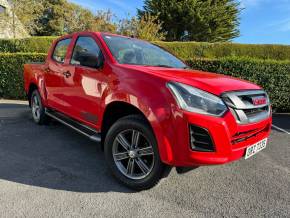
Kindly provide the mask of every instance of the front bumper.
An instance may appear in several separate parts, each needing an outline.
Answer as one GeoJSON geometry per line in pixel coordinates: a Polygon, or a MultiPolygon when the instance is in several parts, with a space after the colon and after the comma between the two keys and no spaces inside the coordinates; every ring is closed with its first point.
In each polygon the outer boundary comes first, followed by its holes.
{"type": "Polygon", "coordinates": [[[257,123],[245,124],[238,124],[231,112],[227,112],[223,117],[214,117],[205,115],[183,112],[181,117],[176,119],[178,128],[176,131],[176,137],[175,146],[173,148],[174,159],[172,165],[179,166],[192,166],[209,165],[222,164],[242,158],[245,154],[246,148],[269,136],[271,128],[272,118],[270,117],[257,123]],[[191,124],[202,128],[207,129],[213,141],[215,150],[212,152],[207,152],[193,151],[190,145],[189,126],[191,124]]]}

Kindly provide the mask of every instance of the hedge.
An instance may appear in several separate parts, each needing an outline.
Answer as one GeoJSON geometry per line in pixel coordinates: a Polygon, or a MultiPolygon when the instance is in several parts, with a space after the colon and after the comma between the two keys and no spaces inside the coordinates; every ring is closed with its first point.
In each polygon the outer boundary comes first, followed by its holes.
{"type": "Polygon", "coordinates": [[[22,39],[8,40],[10,39],[0,39],[0,53],[5,53],[3,52],[10,53],[22,52],[27,53],[31,52],[34,53],[47,53],[47,52],[51,45],[53,41],[54,40],[58,38],[54,36],[46,36],[44,37],[33,37],[22,39]]]}
{"type": "Polygon", "coordinates": [[[202,58],[216,59],[226,57],[248,57],[260,59],[285,60],[290,60],[290,46],[284,45],[267,45],[249,44],[227,43],[216,43],[194,42],[154,42],[159,46],[163,47],[177,56],[183,59],[202,58]]]}
{"type": "MultiPolygon", "coordinates": [[[[269,93],[274,109],[281,112],[290,112],[290,61],[257,60],[246,58],[225,58],[216,60],[204,59],[195,59],[187,60],[188,65],[195,69],[219,73],[233,76],[254,82],[260,85],[269,93]]],[[[25,99],[25,94],[23,88],[23,65],[24,63],[44,61],[46,54],[26,53],[4,54],[0,54],[0,98],[25,99]]]]}
{"type": "Polygon", "coordinates": [[[210,60],[202,59],[190,60],[186,61],[191,68],[206,71],[219,73],[236,77],[247,80],[259,85],[265,89],[269,95],[272,103],[273,109],[279,112],[290,112],[290,61],[284,61],[262,60],[246,58],[224,58],[222,59],[210,60]]]}
{"type": "MultiPolygon", "coordinates": [[[[249,57],[262,59],[285,60],[290,60],[290,46],[282,45],[261,45],[249,44],[227,43],[215,43],[193,42],[153,42],[158,45],[165,48],[173,53],[177,56],[183,59],[202,58],[208,58],[213,59],[225,57],[249,57]]],[[[28,52],[47,53],[53,40],[57,38],[56,36],[51,36],[49,37],[33,37],[24,39],[8,40],[0,40],[0,52],[28,52]]]]}
{"type": "Polygon", "coordinates": [[[10,54],[8,53],[0,53],[0,98],[15,99],[25,99],[25,94],[23,84],[23,64],[31,62],[39,62],[44,61],[46,54],[36,54],[30,53],[31,54],[23,53],[10,54]]]}

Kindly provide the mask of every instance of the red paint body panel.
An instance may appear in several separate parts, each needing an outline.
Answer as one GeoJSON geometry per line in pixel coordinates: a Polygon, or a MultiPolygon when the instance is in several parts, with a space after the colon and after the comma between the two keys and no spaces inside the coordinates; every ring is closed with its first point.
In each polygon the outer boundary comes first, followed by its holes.
{"type": "Polygon", "coordinates": [[[192,70],[171,69],[165,68],[128,65],[117,64],[100,33],[82,32],[60,38],[72,38],[65,60],[64,64],[57,63],[51,58],[53,50],[58,40],[53,44],[48,54],[45,64],[25,64],[24,71],[25,89],[28,94],[30,84],[35,84],[40,90],[44,105],[62,112],[100,131],[102,130],[103,115],[108,105],[114,102],[126,102],[138,108],[148,120],[151,125],[158,143],[161,160],[165,163],[176,166],[194,166],[226,163],[243,157],[246,148],[264,138],[270,135],[271,117],[257,123],[243,125],[238,124],[230,111],[226,112],[223,117],[216,117],[183,111],[177,104],[175,99],[165,84],[170,81],[175,81],[190,85],[216,95],[229,91],[248,90],[260,90],[260,87],[249,82],[223,75],[192,70]],[[86,67],[71,65],[70,61],[75,43],[79,35],[93,37],[103,53],[105,61],[102,69],[94,69],[86,67]],[[209,131],[215,146],[215,152],[198,152],[191,150],[189,140],[189,127],[190,123],[202,127],[209,131]],[[237,138],[236,133],[241,132],[248,132],[253,130],[260,133],[242,142],[232,143],[237,138]],[[96,122],[90,122],[83,118],[83,113],[89,113],[99,118],[96,122]],[[71,72],[71,77],[67,78],[62,74],[67,71],[71,72]]]}

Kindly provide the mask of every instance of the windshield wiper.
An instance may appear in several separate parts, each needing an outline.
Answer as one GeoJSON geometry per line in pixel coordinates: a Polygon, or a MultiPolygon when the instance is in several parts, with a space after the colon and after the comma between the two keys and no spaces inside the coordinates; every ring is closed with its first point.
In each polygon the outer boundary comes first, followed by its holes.
{"type": "MultiPolygon", "coordinates": [[[[172,68],[176,68],[174,66],[159,64],[161,65],[144,65],[142,66],[151,67],[157,67],[172,68]]],[[[184,66],[186,67],[182,67],[181,69],[192,69],[188,66],[184,66]]]]}
{"type": "MultiPolygon", "coordinates": [[[[165,65],[154,65],[154,67],[162,67],[171,68],[175,68],[173,66],[165,65]]],[[[182,69],[192,69],[188,66],[184,66],[186,67],[182,67],[182,69]]]]}
{"type": "Polygon", "coordinates": [[[153,67],[162,67],[169,68],[173,68],[173,67],[168,65],[164,65],[160,64],[161,65],[153,65],[153,67]]]}

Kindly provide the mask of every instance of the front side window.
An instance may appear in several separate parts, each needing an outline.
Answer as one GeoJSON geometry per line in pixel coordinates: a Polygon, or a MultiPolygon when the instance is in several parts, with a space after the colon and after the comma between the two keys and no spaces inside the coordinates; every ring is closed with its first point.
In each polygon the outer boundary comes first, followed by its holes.
{"type": "Polygon", "coordinates": [[[89,67],[96,68],[100,66],[100,62],[102,59],[102,55],[101,51],[99,47],[93,38],[84,36],[83,37],[79,37],[75,45],[73,53],[71,60],[71,64],[89,67]]]}
{"type": "Polygon", "coordinates": [[[63,40],[62,40],[58,42],[57,43],[54,50],[52,57],[55,61],[62,63],[64,63],[66,55],[69,45],[71,41],[71,39],[65,39],[63,40]]]}
{"type": "Polygon", "coordinates": [[[174,68],[187,68],[187,66],[180,60],[168,52],[159,47],[148,42],[131,38],[124,37],[104,34],[103,38],[117,62],[121,64],[127,64],[149,66],[163,67],[174,68]]]}

